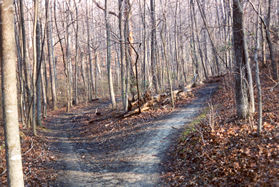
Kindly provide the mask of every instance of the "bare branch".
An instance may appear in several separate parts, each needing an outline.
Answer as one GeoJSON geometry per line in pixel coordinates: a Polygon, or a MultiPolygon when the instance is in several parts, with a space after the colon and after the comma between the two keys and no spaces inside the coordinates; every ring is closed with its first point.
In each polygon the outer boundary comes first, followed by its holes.
{"type": "MultiPolygon", "coordinates": [[[[104,9],[96,0],[93,0],[93,1],[98,8],[104,11],[105,11],[105,7],[104,9]]],[[[114,12],[110,11],[108,13],[117,17],[118,18],[119,18],[118,14],[114,12]]]]}

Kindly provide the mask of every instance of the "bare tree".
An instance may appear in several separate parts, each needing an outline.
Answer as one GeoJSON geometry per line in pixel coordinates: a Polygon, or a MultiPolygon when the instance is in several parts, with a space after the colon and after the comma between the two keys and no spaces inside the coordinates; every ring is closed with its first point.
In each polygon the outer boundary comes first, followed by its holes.
{"type": "Polygon", "coordinates": [[[266,34],[266,38],[269,48],[271,62],[272,68],[272,77],[274,80],[278,80],[278,73],[277,62],[276,64],[274,57],[275,59],[274,55],[273,46],[271,39],[270,32],[270,24],[271,14],[272,0],[268,0],[268,12],[266,20],[265,28],[266,34]]]}
{"type": "MultiPolygon", "coordinates": [[[[256,63],[256,79],[258,95],[258,134],[260,134],[262,130],[262,94],[260,78],[259,65],[258,58],[258,54],[260,43],[260,34],[259,36],[260,30],[259,15],[257,15],[256,33],[255,49],[254,54],[254,59],[256,63]]],[[[260,10],[261,4],[260,2],[258,10],[260,10]]]]}
{"type": "Polygon", "coordinates": [[[55,74],[55,69],[54,62],[55,64],[53,44],[52,31],[52,7],[50,7],[50,5],[49,0],[46,0],[45,2],[45,6],[46,14],[45,12],[46,18],[46,27],[47,37],[48,55],[49,64],[50,80],[51,84],[52,102],[52,106],[54,110],[57,108],[57,98],[56,93],[55,74]]]}
{"type": "Polygon", "coordinates": [[[24,81],[24,86],[25,100],[24,104],[26,109],[25,112],[25,122],[26,122],[28,127],[30,127],[30,111],[27,109],[29,109],[28,105],[29,106],[31,102],[31,85],[29,77],[28,64],[28,57],[26,35],[25,23],[24,18],[24,10],[23,3],[24,5],[24,0],[20,1],[19,0],[20,18],[20,24],[21,38],[22,46],[21,44],[22,63],[24,75],[23,79],[24,81]]]}
{"type": "Polygon", "coordinates": [[[125,88],[125,95],[124,100],[125,102],[124,109],[127,113],[129,107],[128,106],[128,101],[130,86],[131,72],[130,74],[131,66],[131,57],[129,53],[129,37],[130,27],[129,29],[130,24],[131,10],[130,2],[129,0],[125,0],[124,3],[124,15],[125,19],[124,30],[124,38],[125,46],[124,50],[125,54],[126,70],[125,88]]]}
{"type": "Polygon", "coordinates": [[[196,28],[191,28],[194,30],[197,41],[198,49],[201,61],[201,63],[203,70],[205,78],[208,79],[207,71],[206,68],[203,55],[203,52],[201,48],[200,39],[198,32],[197,20],[196,18],[195,7],[193,1],[191,1],[192,13],[193,14],[194,26],[196,28]]]}
{"type": "Polygon", "coordinates": [[[79,16],[79,10],[78,5],[76,1],[77,0],[74,0],[75,12],[75,23],[76,21],[75,28],[75,66],[74,83],[74,93],[73,102],[76,106],[78,103],[78,71],[79,53],[79,16]]]}
{"type": "Polygon", "coordinates": [[[36,121],[36,87],[37,63],[38,58],[37,43],[37,35],[38,17],[38,8],[39,4],[38,0],[34,0],[34,14],[33,31],[33,68],[33,72],[32,76],[33,86],[32,103],[32,125],[33,133],[36,137],[37,134],[36,127],[37,126],[36,121]]]}
{"type": "Polygon", "coordinates": [[[94,86],[94,80],[93,82],[94,75],[92,57],[92,52],[90,44],[91,42],[91,32],[89,18],[89,8],[87,0],[86,2],[86,17],[87,33],[87,45],[88,61],[90,70],[89,71],[89,83],[88,92],[89,100],[92,100],[93,96],[94,86]]]}
{"type": "Polygon", "coordinates": [[[213,41],[212,35],[210,31],[209,30],[205,14],[206,13],[202,11],[200,2],[201,1],[197,0],[198,7],[203,21],[205,28],[208,34],[209,38],[211,44],[215,59],[215,60],[217,71],[218,76],[221,72],[219,60],[218,56],[219,57],[220,57],[218,53],[217,49],[213,41]]]}
{"type": "Polygon", "coordinates": [[[243,0],[233,0],[233,34],[234,42],[235,66],[235,95],[236,101],[237,115],[242,118],[246,118],[249,114],[249,101],[248,97],[249,93],[249,90],[247,82],[248,79],[247,74],[247,68],[246,64],[249,63],[246,61],[245,52],[247,55],[247,48],[245,35],[244,31],[244,27],[243,23],[244,19],[243,6],[243,0]]]}
{"type": "Polygon", "coordinates": [[[175,105],[175,101],[173,92],[173,88],[171,74],[169,62],[170,60],[169,55],[167,53],[166,36],[167,29],[166,20],[167,22],[165,13],[164,11],[163,16],[163,24],[162,29],[160,33],[161,38],[163,47],[163,52],[164,60],[166,61],[167,73],[167,77],[170,90],[171,96],[171,100],[172,106],[174,109],[175,105]]]}
{"type": "MultiPolygon", "coordinates": [[[[70,80],[69,78],[68,63],[67,58],[66,60],[67,55],[65,51],[63,42],[61,41],[63,40],[60,34],[59,27],[58,28],[57,11],[57,0],[54,0],[54,20],[56,28],[58,40],[62,54],[62,59],[64,66],[64,73],[66,77],[66,82],[67,102],[67,106],[66,111],[69,111],[71,106],[70,93],[69,94],[70,86],[71,86],[69,80],[70,80]]],[[[67,46],[68,43],[66,43],[66,47],[67,46]]],[[[68,26],[67,24],[66,29],[68,26]]]]}
{"type": "Polygon", "coordinates": [[[36,68],[37,66],[36,74],[37,72],[36,81],[36,117],[36,123],[38,126],[42,126],[42,122],[41,99],[42,87],[41,82],[42,78],[41,73],[41,49],[41,22],[39,21],[37,25],[36,32],[36,49],[37,57],[36,64],[37,62],[36,68]]]}
{"type": "Polygon", "coordinates": [[[107,52],[107,63],[108,79],[109,89],[111,100],[113,110],[114,109],[116,109],[116,103],[114,91],[113,84],[111,69],[111,49],[110,32],[110,28],[111,28],[108,18],[109,20],[108,15],[107,0],[105,0],[105,14],[106,30],[106,34],[107,40],[106,38],[107,52]]]}
{"type": "Polygon", "coordinates": [[[156,19],[155,12],[156,14],[155,5],[155,0],[150,0],[151,22],[151,63],[152,81],[153,86],[155,89],[156,93],[160,92],[159,91],[158,79],[157,78],[155,66],[156,66],[156,29],[156,19]]]}
{"type": "Polygon", "coordinates": [[[18,120],[17,91],[16,68],[16,63],[17,59],[16,52],[16,44],[14,32],[14,13],[13,0],[5,0],[0,3],[0,51],[1,63],[2,85],[2,99],[3,115],[3,119],[5,130],[5,140],[6,156],[8,175],[8,185],[11,187],[23,187],[24,185],[22,166],[21,149],[20,143],[19,128],[18,120]]]}

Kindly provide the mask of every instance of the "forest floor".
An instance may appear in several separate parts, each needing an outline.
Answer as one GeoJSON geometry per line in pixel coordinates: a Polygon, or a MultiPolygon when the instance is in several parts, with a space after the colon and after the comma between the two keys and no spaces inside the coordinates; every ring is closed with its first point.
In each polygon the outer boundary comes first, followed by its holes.
{"type": "MultiPolygon", "coordinates": [[[[181,136],[171,148],[168,153],[168,157],[163,164],[166,172],[161,176],[169,186],[268,186],[279,186],[279,87],[277,83],[270,78],[270,73],[268,68],[264,67],[261,70],[261,77],[263,100],[263,131],[260,136],[257,133],[258,116],[257,107],[255,115],[246,120],[241,120],[237,118],[235,108],[233,80],[230,76],[224,77],[220,88],[212,98],[206,111],[189,127],[185,129],[181,136]]],[[[256,96],[256,107],[258,105],[258,100],[256,96]]]]}
{"type": "MultiPolygon", "coordinates": [[[[86,106],[76,106],[67,114],[63,110],[50,112],[49,117],[44,120],[43,127],[39,127],[39,137],[33,137],[31,133],[21,127],[21,134],[24,172],[26,186],[162,186],[234,186],[238,185],[249,186],[279,186],[279,180],[279,86],[275,86],[276,82],[270,79],[268,68],[261,68],[261,75],[263,98],[263,131],[261,136],[257,136],[257,112],[247,120],[241,120],[237,118],[234,103],[234,95],[232,77],[226,76],[221,78],[218,91],[213,95],[213,91],[217,88],[217,83],[209,84],[196,88],[184,99],[177,101],[177,107],[174,111],[169,107],[161,107],[127,118],[119,118],[119,112],[110,110],[109,100],[101,100],[90,103],[86,106]],[[96,107],[101,114],[99,117],[95,115],[96,107]]],[[[6,186],[6,177],[3,127],[0,125],[0,186],[6,186]]]]}
{"type": "MultiPolygon", "coordinates": [[[[23,129],[21,131],[21,135],[23,151],[23,161],[26,186],[115,186],[151,186],[161,184],[160,176],[164,169],[161,164],[161,160],[165,157],[165,153],[176,139],[185,123],[190,123],[193,118],[198,115],[208,99],[217,88],[217,84],[208,84],[194,89],[184,99],[177,101],[177,108],[174,110],[169,107],[161,107],[126,118],[119,118],[119,112],[110,110],[110,105],[108,100],[101,100],[95,101],[85,106],[79,106],[75,107],[68,113],[63,112],[63,110],[50,112],[49,117],[44,120],[43,127],[39,127],[38,137],[32,137],[31,133],[23,129]],[[95,115],[96,107],[101,114],[99,117],[95,115]]],[[[1,184],[6,185],[5,158],[0,163],[1,184]]],[[[0,150],[1,158],[4,158],[4,145],[0,150]]],[[[3,139],[3,129],[0,128],[1,143],[3,139]]]]}
{"type": "Polygon", "coordinates": [[[119,119],[117,113],[110,110],[107,102],[101,101],[87,107],[73,110],[70,113],[54,115],[46,121],[48,131],[46,134],[48,140],[51,144],[52,151],[56,153],[58,159],[53,165],[58,174],[57,179],[49,186],[70,186],[74,187],[83,186],[152,186],[160,184],[160,175],[162,171],[161,162],[164,156],[165,151],[169,148],[172,137],[176,137],[179,130],[185,123],[189,123],[197,115],[198,115],[208,99],[217,87],[217,84],[208,85],[196,91],[197,98],[188,99],[188,103],[192,100],[190,104],[186,106],[182,106],[175,111],[171,111],[167,109],[160,109],[124,119],[119,119]],[[96,106],[103,116],[97,117],[94,113],[96,106]]]}

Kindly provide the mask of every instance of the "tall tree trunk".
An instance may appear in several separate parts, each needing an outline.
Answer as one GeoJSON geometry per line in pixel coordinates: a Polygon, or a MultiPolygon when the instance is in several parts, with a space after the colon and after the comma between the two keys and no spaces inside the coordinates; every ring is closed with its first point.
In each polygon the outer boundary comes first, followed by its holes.
{"type": "Polygon", "coordinates": [[[66,13],[66,18],[65,29],[66,53],[66,70],[68,75],[67,78],[67,91],[68,95],[67,100],[67,112],[71,110],[70,109],[72,106],[73,92],[72,94],[73,89],[72,88],[73,82],[72,67],[71,50],[72,42],[70,32],[70,10],[68,5],[67,4],[66,13]]]}
{"type": "Polygon", "coordinates": [[[169,62],[170,58],[169,57],[167,54],[166,38],[165,34],[166,35],[166,28],[167,30],[166,24],[166,20],[167,22],[166,17],[164,12],[163,16],[164,20],[161,32],[160,31],[161,37],[163,48],[163,56],[166,63],[167,73],[167,77],[170,90],[171,96],[171,101],[173,109],[175,106],[175,101],[173,91],[172,84],[171,71],[170,73],[169,62]],[[163,33],[164,31],[165,33],[163,33]]]}
{"type": "MultiPolygon", "coordinates": [[[[23,71],[22,56],[21,54],[22,48],[19,40],[23,37],[19,38],[19,36],[18,31],[15,25],[15,38],[16,42],[17,56],[18,63],[17,70],[18,74],[17,79],[19,80],[17,80],[19,84],[19,104],[19,121],[22,122],[23,126],[25,126],[24,111],[26,110],[24,110],[26,106],[25,103],[25,90],[24,88],[25,84],[23,79],[24,75],[23,71]]],[[[19,20],[14,20],[17,21],[19,20]]]]}
{"type": "Polygon", "coordinates": [[[43,106],[42,109],[43,109],[42,113],[44,118],[47,117],[47,83],[46,85],[47,81],[47,71],[46,64],[47,58],[46,60],[44,56],[44,61],[42,61],[43,65],[42,63],[41,73],[42,79],[41,77],[42,97],[42,102],[43,106]]]}
{"type": "Polygon", "coordinates": [[[0,3],[0,56],[1,60],[2,96],[3,120],[4,124],[5,136],[5,140],[6,156],[8,184],[11,187],[24,187],[21,153],[20,138],[19,134],[17,93],[16,66],[17,57],[16,54],[16,44],[14,32],[14,13],[13,0],[6,0],[0,3]]]}
{"type": "Polygon", "coordinates": [[[119,29],[120,45],[120,56],[121,74],[121,91],[122,101],[123,109],[125,110],[125,76],[125,60],[124,55],[125,57],[124,41],[123,26],[123,22],[122,18],[123,12],[123,0],[118,0],[118,5],[119,13],[118,18],[119,22],[118,25],[119,29]]]}
{"type": "MultiPolygon", "coordinates": [[[[195,33],[194,24],[195,24],[194,21],[194,14],[193,16],[194,12],[193,13],[194,9],[191,8],[190,11],[191,23],[191,32],[192,36],[191,37],[192,43],[191,47],[192,47],[193,65],[194,65],[194,81],[193,81],[194,83],[198,81],[201,78],[199,72],[200,65],[198,60],[196,48],[195,35],[198,33],[195,33]]],[[[190,0],[190,4],[192,5],[191,7],[193,6],[193,0],[190,0]]]]}
{"type": "Polygon", "coordinates": [[[97,99],[98,96],[98,92],[99,94],[98,89],[99,81],[101,72],[99,66],[99,55],[96,51],[94,54],[95,54],[95,95],[97,99]]]}
{"type": "Polygon", "coordinates": [[[83,83],[84,87],[84,89],[86,97],[85,102],[86,104],[88,101],[88,81],[86,73],[86,65],[84,63],[84,59],[83,55],[84,56],[82,52],[80,56],[81,62],[81,74],[84,85],[83,83]]]}
{"type": "Polygon", "coordinates": [[[249,92],[248,90],[248,86],[246,82],[248,80],[247,76],[246,59],[245,55],[247,48],[246,49],[244,27],[243,23],[244,19],[243,12],[243,0],[233,0],[233,34],[234,42],[235,66],[236,70],[234,71],[236,72],[235,77],[235,89],[236,105],[237,113],[238,117],[242,118],[246,118],[249,114],[249,101],[248,96],[249,92]]]}
{"type": "Polygon", "coordinates": [[[156,28],[156,24],[155,7],[155,0],[150,0],[150,4],[151,18],[151,64],[152,82],[154,89],[155,87],[155,92],[158,93],[159,91],[159,87],[157,78],[156,71],[155,67],[157,62],[156,61],[156,28]]]}
{"type": "Polygon", "coordinates": [[[177,19],[178,5],[179,1],[177,0],[176,0],[175,4],[175,8],[174,23],[174,57],[176,64],[176,83],[178,88],[179,84],[179,60],[178,55],[179,57],[178,52],[179,54],[178,49],[178,36],[177,31],[178,33],[177,24],[177,19]]]}
{"type": "Polygon", "coordinates": [[[263,23],[261,23],[261,40],[262,46],[261,44],[262,49],[261,54],[262,52],[262,61],[265,66],[266,64],[266,44],[265,39],[266,39],[265,35],[265,31],[263,23]]]}
{"type": "Polygon", "coordinates": [[[36,63],[37,63],[36,67],[37,67],[36,73],[39,75],[36,78],[36,104],[37,110],[36,115],[37,115],[36,119],[36,123],[38,126],[42,126],[42,119],[41,102],[41,67],[41,58],[40,53],[41,55],[41,24],[42,23],[38,22],[36,30],[36,44],[37,58],[36,63]]]}
{"type": "Polygon", "coordinates": [[[271,12],[272,0],[268,0],[268,13],[266,21],[266,25],[265,29],[266,33],[266,37],[269,48],[271,62],[272,68],[272,77],[274,80],[278,80],[278,74],[277,63],[275,61],[273,45],[271,40],[270,31],[269,32],[270,28],[270,22],[271,12]]]}
{"type": "Polygon", "coordinates": [[[111,100],[113,110],[114,108],[115,110],[117,106],[116,105],[115,95],[114,93],[113,82],[111,68],[111,49],[110,32],[110,24],[108,18],[107,1],[108,0],[105,0],[105,16],[106,28],[106,32],[107,40],[106,38],[107,50],[107,63],[108,79],[109,89],[111,100]]]}
{"type": "Polygon", "coordinates": [[[87,32],[87,47],[88,57],[89,69],[90,67],[89,76],[89,93],[88,97],[89,95],[89,100],[92,100],[93,96],[93,93],[92,93],[94,89],[93,74],[92,56],[91,52],[90,41],[91,41],[90,38],[91,36],[89,20],[89,8],[87,0],[86,3],[86,16],[87,32]]]}
{"type": "Polygon", "coordinates": [[[26,117],[25,122],[26,122],[28,127],[30,127],[30,115],[29,117],[30,111],[28,111],[30,103],[31,103],[31,83],[29,78],[28,63],[28,55],[27,51],[26,34],[25,28],[24,13],[24,7],[23,9],[24,0],[20,0],[22,1],[19,1],[20,9],[20,24],[21,32],[22,44],[21,48],[22,52],[22,63],[24,75],[24,88],[25,86],[24,93],[26,94],[24,94],[26,98],[25,99],[25,108],[26,106],[25,117],[26,117]]]}
{"type": "MultiPolygon", "coordinates": [[[[260,78],[259,65],[258,58],[258,54],[260,43],[259,39],[260,37],[259,33],[261,28],[260,29],[259,19],[259,15],[257,15],[256,35],[256,41],[255,46],[254,59],[256,63],[256,79],[258,95],[258,134],[260,134],[262,130],[262,98],[262,94],[260,78]]],[[[261,3],[259,3],[259,7],[258,10],[260,10],[261,3]]]]}
{"type": "Polygon", "coordinates": [[[37,59],[38,55],[37,46],[37,33],[38,15],[38,8],[39,4],[38,0],[34,0],[34,15],[33,32],[33,76],[33,94],[32,111],[32,125],[33,133],[36,137],[37,134],[36,127],[37,126],[36,121],[36,84],[37,66],[37,59]]]}
{"type": "Polygon", "coordinates": [[[146,69],[147,57],[146,48],[147,50],[146,41],[146,0],[144,0],[143,9],[142,21],[143,23],[143,42],[142,40],[143,46],[143,80],[144,92],[147,88],[147,82],[146,69]]]}
{"type": "Polygon", "coordinates": [[[207,71],[205,66],[203,54],[201,47],[200,40],[198,32],[198,30],[196,18],[195,7],[193,2],[191,3],[192,5],[192,15],[193,13],[192,17],[193,15],[194,25],[192,26],[196,28],[195,29],[193,28],[193,29],[196,34],[195,35],[197,40],[199,53],[201,61],[201,63],[203,70],[205,78],[208,79],[207,71]]]}
{"type": "Polygon", "coordinates": [[[125,48],[125,52],[126,70],[126,74],[125,91],[125,105],[124,109],[127,113],[128,109],[128,102],[130,87],[130,78],[131,72],[130,74],[131,68],[131,57],[129,51],[129,36],[130,28],[129,30],[130,12],[130,4],[129,0],[125,0],[125,17],[124,34],[125,48]]]}
{"type": "Polygon", "coordinates": [[[49,0],[47,0],[45,1],[46,17],[46,27],[47,37],[48,55],[49,65],[50,79],[52,98],[52,106],[55,111],[57,108],[57,103],[56,88],[55,71],[55,67],[54,63],[55,63],[53,44],[52,33],[52,9],[49,5],[49,0]],[[50,15],[50,20],[49,18],[50,15]]]}
{"type": "MultiPolygon", "coordinates": [[[[68,67],[66,66],[68,66],[66,58],[65,51],[63,45],[64,47],[62,40],[59,30],[57,19],[57,13],[56,6],[57,0],[54,0],[54,20],[56,28],[58,40],[62,54],[62,58],[64,66],[64,73],[66,77],[66,83],[67,91],[66,89],[67,95],[67,106],[66,111],[68,112],[70,109],[69,96],[70,98],[69,93],[69,80],[68,75],[69,77],[68,71],[68,67]]],[[[56,68],[56,59],[58,58],[55,58],[54,68],[55,66],[56,68]]],[[[55,76],[56,78],[56,75],[55,76]]]]}
{"type": "Polygon", "coordinates": [[[76,25],[75,32],[75,67],[74,84],[74,94],[73,101],[76,106],[78,103],[78,67],[79,53],[78,48],[79,50],[79,20],[78,16],[79,12],[78,11],[78,7],[76,1],[77,0],[74,0],[75,8],[76,25]]]}

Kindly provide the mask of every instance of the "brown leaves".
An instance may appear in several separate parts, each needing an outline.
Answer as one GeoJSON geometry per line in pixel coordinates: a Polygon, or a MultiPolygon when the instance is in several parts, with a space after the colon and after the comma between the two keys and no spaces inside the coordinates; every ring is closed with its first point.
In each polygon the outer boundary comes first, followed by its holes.
{"type": "MultiPolygon", "coordinates": [[[[264,99],[264,108],[266,112],[264,114],[264,122],[263,127],[264,131],[261,136],[257,136],[257,127],[256,129],[257,120],[241,120],[235,119],[234,100],[231,88],[223,86],[213,98],[213,102],[216,107],[215,124],[214,130],[210,128],[209,123],[206,119],[200,123],[198,131],[192,132],[185,138],[180,140],[171,152],[171,161],[166,163],[169,172],[162,176],[166,182],[173,186],[202,186],[211,185],[216,186],[253,185],[271,185],[278,184],[279,180],[279,115],[277,103],[279,103],[278,96],[270,95],[270,92],[265,92],[264,99]],[[182,182],[179,178],[183,178],[182,182]]],[[[263,85],[267,85],[264,79],[263,85]]]]}
{"type": "MultiPolygon", "coordinates": [[[[56,172],[52,171],[51,167],[48,167],[48,164],[53,156],[48,152],[48,148],[44,139],[39,137],[33,137],[31,133],[25,130],[21,129],[21,144],[22,150],[23,170],[26,186],[36,186],[46,184],[53,179],[56,172]]],[[[4,146],[0,151],[0,173],[1,185],[7,185],[7,178],[6,173],[2,173],[6,170],[6,164],[4,146]]],[[[0,142],[4,141],[3,127],[0,127],[0,142]]]]}

